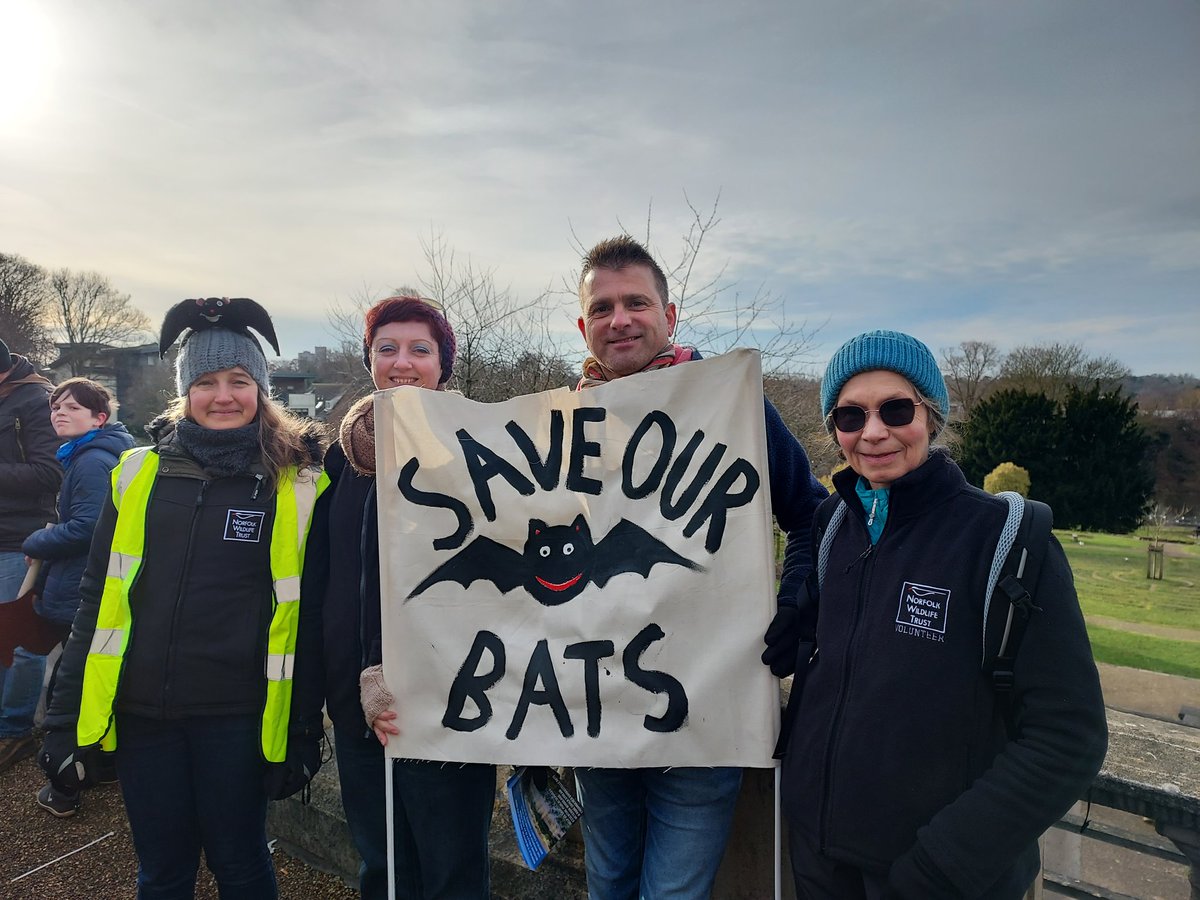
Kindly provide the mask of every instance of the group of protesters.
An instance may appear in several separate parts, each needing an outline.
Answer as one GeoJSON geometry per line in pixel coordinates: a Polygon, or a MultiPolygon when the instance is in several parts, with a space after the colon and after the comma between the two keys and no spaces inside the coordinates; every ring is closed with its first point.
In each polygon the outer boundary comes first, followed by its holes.
{"type": "MultiPolygon", "coordinates": [[[[40,752],[32,732],[46,656],[19,645],[1,677],[0,768],[35,753],[49,779],[36,801],[54,815],[73,815],[88,785],[119,779],[139,863],[139,898],[193,897],[201,852],[224,900],[277,896],[266,832],[267,803],[305,790],[326,757],[325,715],[332,723],[343,807],[360,858],[363,897],[387,897],[389,874],[400,898],[488,898],[489,838],[496,783],[495,765],[400,758],[393,765],[394,865],[390,872],[384,756],[407,698],[391,694],[382,667],[380,541],[403,540],[378,533],[374,404],[368,396],[350,408],[328,448],[319,425],[295,416],[272,397],[260,336],[276,345],[271,317],[252,300],[185,300],[168,312],[159,341],[164,352],[182,334],[175,365],[177,399],[148,427],[151,445],[135,449],[104,387],[82,378],[51,386],[28,361],[0,346],[0,601],[26,602],[66,640],[48,691],[40,752]],[[42,561],[33,589],[16,599],[32,562],[42,561]]],[[[763,397],[771,511],[786,541],[774,620],[754,653],[780,678],[794,675],[792,704],[778,745],[796,896],[807,898],[1019,898],[1038,873],[1037,837],[1078,798],[1104,759],[1106,728],[1099,683],[1065,555],[1048,535],[1006,704],[979,660],[993,557],[1010,504],[967,484],[947,449],[951,398],[927,345],[903,332],[873,329],[848,340],[830,359],[820,388],[824,433],[846,465],[833,476],[833,497],[814,476],[801,443],[763,397]],[[897,626],[897,602],[912,586],[937,592],[934,639],[897,626]]],[[[666,768],[577,768],[589,897],[599,900],[698,900],[712,895],[743,777],[738,767],[666,768]]],[[[597,243],[582,260],[578,325],[587,349],[578,390],[695,361],[701,354],[674,341],[677,315],[664,272],[642,245],[623,235],[597,243]]],[[[457,338],[440,302],[413,295],[383,299],[365,313],[361,357],[377,390],[406,387],[444,392],[453,377],[457,338]]]]}

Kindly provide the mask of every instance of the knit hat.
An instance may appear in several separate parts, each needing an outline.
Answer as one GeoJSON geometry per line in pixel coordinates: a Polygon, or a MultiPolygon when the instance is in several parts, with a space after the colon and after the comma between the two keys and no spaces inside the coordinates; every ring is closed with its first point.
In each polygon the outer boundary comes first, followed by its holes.
{"type": "Polygon", "coordinates": [[[13,366],[13,361],[8,347],[4,341],[0,339],[0,373],[8,372],[13,366]]]}
{"type": "Polygon", "coordinates": [[[926,345],[910,335],[890,330],[875,330],[860,334],[845,342],[835,353],[828,364],[821,385],[821,409],[827,430],[832,431],[832,424],[828,417],[844,384],[857,374],[875,370],[893,371],[908,379],[919,392],[935,402],[944,419],[949,417],[950,407],[948,390],[935,358],[926,345]]]}
{"type": "Polygon", "coordinates": [[[265,394],[270,394],[270,388],[266,358],[256,340],[251,336],[222,328],[208,328],[190,332],[181,345],[176,361],[176,383],[178,396],[185,396],[193,383],[203,375],[240,366],[251,376],[265,394]]]}

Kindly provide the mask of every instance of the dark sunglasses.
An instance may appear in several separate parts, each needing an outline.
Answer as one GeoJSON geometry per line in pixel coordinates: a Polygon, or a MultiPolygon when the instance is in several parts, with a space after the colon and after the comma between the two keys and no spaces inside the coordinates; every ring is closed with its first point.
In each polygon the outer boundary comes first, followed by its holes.
{"type": "Polygon", "coordinates": [[[877,412],[883,424],[889,427],[901,427],[911,424],[914,419],[916,406],[921,405],[921,401],[915,401],[909,398],[896,398],[884,402],[877,410],[868,410],[855,405],[845,405],[836,407],[828,414],[835,428],[841,433],[854,433],[864,429],[870,412],[877,412]]]}

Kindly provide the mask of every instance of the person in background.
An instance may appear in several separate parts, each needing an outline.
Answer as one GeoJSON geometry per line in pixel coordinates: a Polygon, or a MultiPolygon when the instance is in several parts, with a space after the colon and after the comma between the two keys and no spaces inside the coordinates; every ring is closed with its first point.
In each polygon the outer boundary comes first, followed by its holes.
{"type": "MultiPolygon", "coordinates": [[[[375,435],[371,395],[354,404],[341,423],[339,440],[327,451],[325,465],[333,483],[327,521],[313,531],[325,541],[325,546],[314,545],[308,564],[327,583],[322,609],[327,709],[333,724],[342,800],[351,834],[362,858],[360,889],[364,900],[380,900],[388,895],[384,747],[397,733],[395,705],[405,699],[391,697],[382,676],[379,546],[375,492],[375,435]]],[[[397,896],[403,900],[488,900],[490,880],[488,837],[496,789],[495,766],[402,759],[394,762],[395,855],[397,896]]],[[[400,387],[443,391],[453,372],[456,350],[455,333],[435,302],[414,296],[393,296],[379,302],[367,311],[362,349],[364,362],[378,390],[400,387]]]]}
{"type": "Polygon", "coordinates": [[[1029,585],[1033,606],[1015,661],[1009,709],[1000,701],[981,657],[989,573],[1009,503],[968,484],[946,450],[934,447],[948,420],[949,396],[936,359],[925,344],[899,331],[871,331],[854,337],[833,354],[821,385],[821,403],[827,429],[849,466],[832,476],[837,493],[827,504],[845,503],[847,515],[831,536],[819,597],[801,608],[806,640],[815,632],[816,653],[803,659],[792,690],[800,694],[782,764],[783,808],[790,823],[790,849],[797,896],[809,898],[903,898],[907,900],[1018,900],[1039,871],[1038,837],[1081,797],[1105,758],[1107,728],[1099,681],[1066,556],[1052,535],[1036,585],[1029,585]]]}
{"type": "MultiPolygon", "coordinates": [[[[65,472],[57,506],[58,522],[28,536],[21,549],[28,558],[43,561],[43,588],[33,607],[40,616],[60,626],[65,640],[79,605],[79,585],[103,502],[111,489],[110,474],[124,451],[131,449],[135,443],[123,424],[112,420],[114,410],[111,396],[104,386],[85,378],[71,378],[56,387],[50,397],[49,417],[55,433],[63,442],[56,455],[65,472]]],[[[59,818],[73,816],[79,808],[79,795],[59,792],[48,782],[37,794],[37,804],[59,818]]],[[[112,761],[107,759],[103,778],[112,778],[112,761]]]]}
{"type": "MultiPolygon", "coordinates": [[[[47,401],[53,385],[38,373],[27,358],[11,352],[4,342],[0,340],[0,604],[16,600],[27,571],[22,545],[29,535],[55,519],[55,497],[64,473],[54,454],[60,442],[51,427],[47,401]]],[[[45,657],[19,646],[14,649],[12,667],[0,666],[0,772],[36,752],[37,744],[33,734],[34,718],[45,677],[45,657]]]]}
{"type": "MultiPolygon", "coordinates": [[[[321,450],[317,425],[293,416],[271,398],[265,355],[245,327],[223,327],[224,303],[211,319],[196,316],[175,361],[178,399],[148,428],[155,445],[128,452],[114,470],[80,586],[80,606],[63,654],[45,723],[46,735],[39,761],[57,791],[73,794],[90,775],[96,745],[116,752],[116,765],[138,860],[138,896],[144,900],[193,897],[201,850],[223,898],[275,898],[277,889],[265,832],[267,801],[301,790],[319,767],[323,724],[320,703],[319,617],[301,577],[310,522],[327,482],[320,468],[321,450]]],[[[235,311],[258,310],[256,330],[274,335],[265,311],[249,300],[234,300],[235,311]]],[[[166,328],[179,311],[196,310],[198,301],[184,301],[166,315],[163,350],[180,331],[166,328]]]]}
{"type": "MultiPolygon", "coordinates": [[[[578,768],[575,774],[584,809],[583,829],[589,898],[593,900],[626,900],[667,897],[677,900],[701,900],[710,896],[730,831],[743,770],[730,767],[675,767],[671,768],[578,768]]],[[[600,242],[585,255],[578,287],[580,310],[578,325],[589,352],[578,387],[581,391],[619,378],[631,377],[701,358],[696,349],[673,343],[677,312],[669,297],[665,273],[643,246],[626,235],[600,242]]],[[[779,622],[792,621],[799,592],[810,569],[808,534],[813,512],[827,493],[811,473],[806,453],[765,396],[763,400],[772,512],[788,540],[777,598],[779,622]]]]}

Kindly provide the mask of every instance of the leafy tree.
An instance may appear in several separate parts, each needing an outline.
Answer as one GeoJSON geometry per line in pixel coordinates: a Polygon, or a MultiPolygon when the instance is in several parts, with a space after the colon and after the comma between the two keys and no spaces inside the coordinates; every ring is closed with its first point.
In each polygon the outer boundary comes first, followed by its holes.
{"type": "Polygon", "coordinates": [[[1094,385],[1087,390],[1069,387],[1063,409],[1059,451],[1061,456],[1060,475],[1053,497],[1056,521],[1061,525],[1118,533],[1130,532],[1137,527],[1149,506],[1154,489],[1154,478],[1149,463],[1150,438],[1137,421],[1137,403],[1118,390],[1104,393],[1094,385]]]}
{"type": "Polygon", "coordinates": [[[992,378],[998,370],[1003,356],[994,343],[980,341],[964,341],[956,347],[942,349],[942,361],[946,380],[953,403],[963,418],[969,417],[977,403],[984,398],[992,378]]]}
{"type": "Polygon", "coordinates": [[[1022,391],[1002,390],[976,405],[970,418],[964,423],[958,456],[960,464],[968,480],[974,485],[982,485],[986,476],[1002,462],[1015,462],[1028,471],[1030,478],[1030,497],[1049,502],[1057,474],[1062,422],[1056,404],[1044,395],[1022,391]]]}
{"type": "Polygon", "coordinates": [[[1013,491],[1024,497],[1028,497],[1030,485],[1030,476],[1028,470],[1009,462],[1002,462],[984,478],[984,490],[992,494],[997,494],[1007,491],[1013,491]]]}
{"type": "Polygon", "coordinates": [[[42,268],[20,256],[0,253],[0,335],[11,351],[49,363],[49,356],[54,350],[54,343],[45,325],[49,296],[46,273],[42,268]]]}

